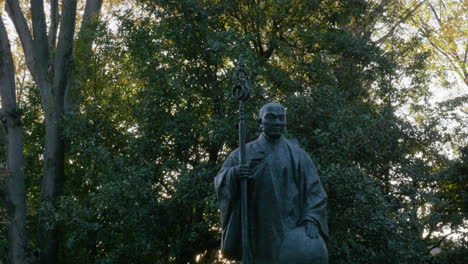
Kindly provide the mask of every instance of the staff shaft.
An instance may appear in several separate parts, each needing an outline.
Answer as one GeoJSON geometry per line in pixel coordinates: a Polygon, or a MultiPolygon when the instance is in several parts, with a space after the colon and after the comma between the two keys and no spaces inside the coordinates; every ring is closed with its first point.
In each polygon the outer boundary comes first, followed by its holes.
{"type": "MultiPolygon", "coordinates": [[[[249,254],[250,250],[249,242],[248,229],[248,180],[245,178],[241,178],[241,213],[242,235],[242,256],[243,264],[250,264],[249,254]]],[[[246,165],[246,133],[244,116],[244,101],[240,99],[239,108],[239,155],[240,165],[246,165]]]]}

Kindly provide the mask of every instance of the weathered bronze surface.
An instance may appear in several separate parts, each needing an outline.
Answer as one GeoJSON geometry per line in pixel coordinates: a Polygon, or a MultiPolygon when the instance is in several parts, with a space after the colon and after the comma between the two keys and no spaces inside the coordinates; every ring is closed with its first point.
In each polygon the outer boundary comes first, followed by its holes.
{"type": "Polygon", "coordinates": [[[251,142],[246,145],[246,155],[247,165],[239,164],[239,148],[229,155],[215,179],[215,186],[220,206],[222,225],[222,237],[221,248],[224,255],[229,258],[240,260],[242,255],[240,204],[240,179],[249,179],[247,195],[248,199],[248,220],[249,248],[253,264],[301,264],[324,264],[328,263],[328,252],[324,241],[328,236],[328,231],[326,207],[327,198],[314,165],[307,153],[300,147],[295,140],[286,140],[283,136],[286,123],[286,111],[280,103],[268,103],[261,108],[259,115],[259,125],[263,131],[257,140],[251,142]]]}

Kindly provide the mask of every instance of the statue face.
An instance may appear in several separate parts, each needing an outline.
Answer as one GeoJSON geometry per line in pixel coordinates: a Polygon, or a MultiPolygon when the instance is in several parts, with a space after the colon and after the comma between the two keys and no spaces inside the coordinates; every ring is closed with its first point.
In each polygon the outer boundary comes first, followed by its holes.
{"type": "Polygon", "coordinates": [[[281,137],[284,131],[286,123],[286,115],[284,107],[280,104],[276,103],[270,103],[264,106],[263,106],[260,112],[261,113],[260,120],[260,126],[265,134],[269,137],[273,138],[277,138],[281,137]]]}

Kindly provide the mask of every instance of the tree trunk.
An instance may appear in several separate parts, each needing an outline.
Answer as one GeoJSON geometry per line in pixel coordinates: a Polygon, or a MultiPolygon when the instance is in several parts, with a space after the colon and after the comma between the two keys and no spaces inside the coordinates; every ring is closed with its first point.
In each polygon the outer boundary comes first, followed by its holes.
{"type": "MultiPolygon", "coordinates": [[[[40,90],[45,122],[45,133],[44,174],[41,187],[41,196],[43,203],[51,203],[53,209],[56,205],[57,199],[62,193],[65,177],[64,169],[65,153],[65,139],[63,133],[63,120],[65,113],[65,108],[74,109],[77,102],[73,97],[77,97],[80,91],[70,91],[74,88],[72,84],[73,68],[73,44],[75,32],[77,0],[62,0],[61,15],[58,14],[58,0],[52,0],[50,7],[50,16],[49,35],[47,35],[47,28],[43,0],[30,0],[31,6],[32,32],[30,29],[17,0],[6,0],[6,9],[19,35],[26,59],[26,63],[33,78],[40,90]],[[57,32],[58,23],[60,25],[59,32],[57,32]]],[[[58,263],[58,249],[60,238],[60,226],[50,228],[44,220],[44,215],[39,215],[39,225],[40,263],[47,264],[53,264],[58,263]]],[[[87,49],[91,50],[91,45],[95,34],[91,33],[86,36],[85,32],[95,31],[95,18],[98,18],[102,4],[102,0],[87,0],[82,22],[80,36],[85,41],[87,49]]]]}
{"type": "Polygon", "coordinates": [[[3,19],[0,14],[0,93],[2,104],[0,116],[6,132],[6,172],[3,172],[6,181],[6,191],[4,199],[7,208],[9,225],[9,231],[8,235],[9,241],[9,248],[11,263],[16,264],[22,264],[27,263],[27,242],[25,192],[24,158],[23,151],[23,130],[21,124],[21,115],[16,103],[15,84],[14,69],[10,45],[3,19]]]}
{"type": "MultiPolygon", "coordinates": [[[[45,125],[46,133],[45,135],[44,176],[42,180],[41,191],[42,202],[52,202],[53,208],[56,206],[57,198],[62,194],[65,177],[64,169],[65,153],[65,142],[63,134],[64,98],[65,90],[68,85],[72,71],[72,57],[76,10],[76,0],[63,1],[62,11],[62,19],[60,27],[60,32],[53,64],[53,79],[48,90],[53,92],[47,94],[51,100],[47,100],[47,107],[44,107],[45,113],[45,125]]],[[[41,263],[46,264],[51,264],[58,263],[58,250],[60,238],[60,226],[49,229],[46,223],[40,224],[40,231],[41,263]]],[[[44,219],[43,215],[39,218],[44,219]]]]}
{"type": "MultiPolygon", "coordinates": [[[[45,140],[44,171],[44,175],[42,179],[41,192],[42,203],[44,204],[49,202],[52,203],[52,208],[55,208],[57,199],[62,193],[64,178],[64,143],[61,136],[60,123],[57,123],[57,113],[51,112],[53,113],[48,113],[45,119],[45,126],[46,136],[45,140]]],[[[57,256],[60,238],[60,226],[54,226],[54,228],[48,228],[47,223],[43,220],[45,216],[40,214],[40,227],[39,231],[40,253],[40,263],[45,264],[49,264],[58,263],[57,256]]]]}

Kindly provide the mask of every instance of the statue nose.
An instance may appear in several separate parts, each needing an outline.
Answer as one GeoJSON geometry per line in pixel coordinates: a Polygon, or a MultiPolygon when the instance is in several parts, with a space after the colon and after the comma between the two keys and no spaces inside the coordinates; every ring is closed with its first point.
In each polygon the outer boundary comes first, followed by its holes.
{"type": "Polygon", "coordinates": [[[274,126],[275,129],[282,129],[284,126],[284,124],[282,123],[276,123],[274,126]]]}

